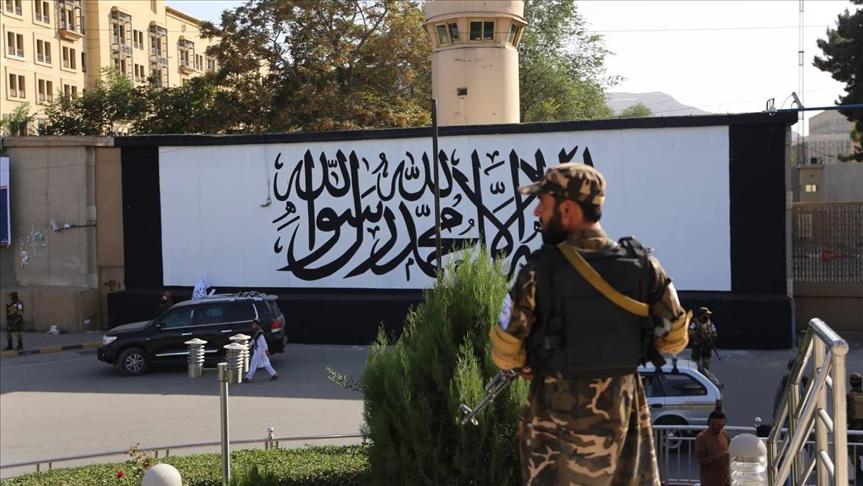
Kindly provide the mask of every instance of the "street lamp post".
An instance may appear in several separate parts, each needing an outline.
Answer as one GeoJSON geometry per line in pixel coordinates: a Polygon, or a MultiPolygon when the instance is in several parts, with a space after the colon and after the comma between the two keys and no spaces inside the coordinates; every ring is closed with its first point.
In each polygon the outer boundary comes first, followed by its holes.
{"type": "MultiPolygon", "coordinates": [[[[248,368],[248,344],[242,344],[248,336],[242,335],[232,336],[233,343],[223,346],[226,352],[226,362],[218,363],[217,367],[220,393],[220,419],[222,466],[222,486],[229,486],[231,481],[230,447],[229,428],[229,409],[228,405],[229,389],[229,383],[241,383],[244,370],[248,368]]],[[[188,370],[189,378],[199,378],[203,377],[204,347],[207,341],[195,338],[184,343],[189,347],[188,370]]]]}

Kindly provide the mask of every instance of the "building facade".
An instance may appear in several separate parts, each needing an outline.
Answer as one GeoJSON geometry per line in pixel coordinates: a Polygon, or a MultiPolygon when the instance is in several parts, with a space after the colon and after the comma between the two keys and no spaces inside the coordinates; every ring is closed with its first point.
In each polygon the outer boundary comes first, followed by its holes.
{"type": "MultiPolygon", "coordinates": [[[[850,155],[853,151],[853,143],[851,136],[854,124],[837,110],[826,110],[812,117],[809,123],[809,133],[804,139],[802,162],[806,164],[813,165],[817,164],[828,165],[840,163],[839,157],[850,155]]],[[[799,148],[795,142],[792,153],[797,155],[799,148]]]]}
{"type": "Polygon", "coordinates": [[[99,80],[102,68],[114,67],[137,85],[152,81],[162,86],[178,86],[190,78],[216,69],[216,60],[205,55],[206,48],[219,40],[201,38],[199,20],[165,5],[164,0],[0,0],[0,29],[2,46],[0,88],[0,116],[7,116],[24,103],[29,105],[31,113],[37,113],[61,94],[76,96],[99,80]]]}

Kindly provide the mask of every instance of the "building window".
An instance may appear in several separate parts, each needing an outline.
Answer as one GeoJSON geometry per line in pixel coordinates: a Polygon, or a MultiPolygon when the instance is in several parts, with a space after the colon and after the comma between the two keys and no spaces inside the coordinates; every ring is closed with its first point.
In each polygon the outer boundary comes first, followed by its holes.
{"type": "Polygon", "coordinates": [[[16,34],[12,32],[7,31],[7,55],[11,57],[24,58],[24,39],[22,34],[16,34]]]}
{"type": "Polygon", "coordinates": [[[82,52],[81,55],[81,71],[85,73],[87,72],[86,53],[82,52]]]}
{"type": "Polygon", "coordinates": [[[459,30],[457,22],[447,23],[450,38],[452,42],[458,42],[460,38],[459,35],[459,30]]]}
{"type": "Polygon", "coordinates": [[[78,97],[77,91],[77,87],[73,85],[65,84],[63,86],[63,90],[64,96],[65,96],[73,99],[78,97]]]}
{"type": "Polygon", "coordinates": [[[23,15],[22,0],[5,0],[5,11],[10,14],[18,15],[19,16],[23,15]]]}
{"type": "Polygon", "coordinates": [[[215,72],[216,68],[216,60],[214,57],[208,56],[207,59],[207,71],[210,72],[215,72]]]}
{"type": "Polygon", "coordinates": [[[469,25],[470,26],[469,37],[469,41],[494,41],[494,33],[495,25],[494,21],[471,21],[469,25]]]}
{"type": "Polygon", "coordinates": [[[436,25],[436,30],[438,42],[438,45],[449,45],[451,42],[448,30],[446,24],[436,25]]]}
{"type": "Polygon", "coordinates": [[[13,98],[23,99],[26,97],[25,84],[25,77],[22,75],[11,74],[10,72],[9,76],[8,89],[8,97],[13,98]]]}
{"type": "Polygon", "coordinates": [[[77,64],[76,60],[77,54],[75,49],[63,46],[62,49],[62,67],[68,69],[73,70],[77,70],[77,64]]]}
{"type": "Polygon", "coordinates": [[[37,62],[45,64],[51,64],[52,62],[51,47],[50,42],[36,39],[36,58],[37,62]]]}
{"type": "Polygon", "coordinates": [[[146,81],[145,65],[135,64],[134,67],[134,72],[135,82],[142,83],[146,81]]]}
{"type": "Polygon", "coordinates": [[[83,26],[81,6],[80,0],[57,0],[58,4],[58,25],[61,30],[73,32],[83,34],[83,26]]]}
{"type": "Polygon", "coordinates": [[[48,1],[42,0],[34,0],[34,21],[41,22],[46,24],[50,24],[50,5],[48,1]]]}
{"type": "Polygon", "coordinates": [[[803,190],[807,193],[816,193],[818,189],[817,188],[817,184],[806,184],[803,190]]]}
{"type": "Polygon", "coordinates": [[[516,47],[520,38],[522,29],[523,28],[519,26],[514,24],[510,26],[510,30],[507,36],[507,43],[508,43],[516,47]]]}
{"type": "Polygon", "coordinates": [[[199,71],[203,71],[203,55],[195,55],[195,69],[199,71]]]}
{"type": "Polygon", "coordinates": [[[38,100],[41,103],[49,103],[53,102],[53,82],[41,79],[37,80],[38,100]]]}
{"type": "Polygon", "coordinates": [[[192,67],[192,61],[194,58],[194,43],[185,39],[181,39],[178,43],[179,59],[179,63],[180,67],[192,67]]]}
{"type": "Polygon", "coordinates": [[[133,30],[133,47],[136,49],[143,49],[143,32],[138,30],[133,30]]]}

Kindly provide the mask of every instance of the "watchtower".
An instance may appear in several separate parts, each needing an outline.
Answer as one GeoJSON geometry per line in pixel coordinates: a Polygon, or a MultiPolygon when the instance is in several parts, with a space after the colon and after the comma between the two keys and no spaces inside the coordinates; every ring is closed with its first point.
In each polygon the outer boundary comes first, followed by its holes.
{"type": "Polygon", "coordinates": [[[433,45],[432,70],[433,95],[438,102],[438,121],[440,125],[470,125],[520,122],[518,45],[526,25],[523,16],[524,2],[504,0],[431,0],[426,3],[424,27],[431,37],[433,45]]]}

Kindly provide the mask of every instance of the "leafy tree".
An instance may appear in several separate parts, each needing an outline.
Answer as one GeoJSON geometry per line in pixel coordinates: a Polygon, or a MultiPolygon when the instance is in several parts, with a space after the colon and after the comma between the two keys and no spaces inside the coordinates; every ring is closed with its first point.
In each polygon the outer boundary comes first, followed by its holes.
{"type": "Polygon", "coordinates": [[[15,108],[15,109],[9,116],[0,119],[0,133],[5,133],[11,136],[24,136],[28,134],[28,126],[34,120],[34,115],[29,112],[29,103],[24,103],[15,108]]]}
{"type": "Polygon", "coordinates": [[[619,116],[621,118],[629,118],[644,117],[648,117],[652,115],[652,111],[648,106],[643,103],[639,102],[624,109],[619,116]]]}
{"type": "Polygon", "coordinates": [[[528,384],[525,380],[517,380],[506,390],[478,417],[479,426],[460,426],[459,403],[476,404],[484,394],[484,384],[496,373],[488,348],[488,331],[496,322],[507,284],[502,264],[491,261],[486,252],[470,250],[460,264],[448,267],[444,278],[425,294],[423,302],[408,315],[402,337],[392,345],[382,332],[370,349],[363,378],[365,433],[370,437],[369,460],[373,484],[466,484],[517,485],[520,481],[516,434],[516,424],[526,402],[528,384]]]}
{"type": "MultiPolygon", "coordinates": [[[[843,13],[838,15],[836,29],[827,29],[826,39],[818,39],[818,47],[823,51],[823,56],[816,56],[813,64],[820,69],[831,73],[833,78],[845,84],[846,96],[839,96],[838,104],[863,104],[863,0],[851,0],[852,4],[858,6],[854,12],[850,12],[846,9],[843,13]]],[[[854,153],[841,159],[863,162],[863,110],[840,110],[840,112],[855,124],[852,138],[855,142],[854,153]]]]}
{"type": "Polygon", "coordinates": [[[520,89],[521,118],[523,122],[610,118],[614,112],[604,104],[605,90],[618,82],[620,78],[606,74],[604,62],[609,52],[605,47],[601,36],[587,33],[585,21],[578,12],[575,0],[525,0],[525,19],[528,24],[519,46],[520,66],[520,89]]]}
{"type": "Polygon", "coordinates": [[[244,5],[222,14],[221,29],[206,23],[203,30],[205,36],[220,36],[221,42],[207,51],[219,60],[221,82],[227,87],[237,89],[251,82],[258,84],[269,93],[259,98],[242,100],[257,108],[257,122],[262,130],[329,130],[374,127],[418,126],[429,123],[430,75],[430,42],[422,28],[423,14],[416,1],[368,0],[349,2],[338,0],[320,0],[313,2],[270,0],[249,0],[244,5]]]}
{"type": "Polygon", "coordinates": [[[61,95],[45,109],[45,123],[40,126],[39,133],[43,135],[86,135],[103,136],[114,135],[123,131],[131,121],[139,117],[145,107],[144,101],[135,88],[131,80],[112,68],[105,68],[102,72],[102,77],[92,86],[75,98],[65,94],[61,95]]]}

